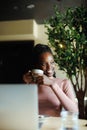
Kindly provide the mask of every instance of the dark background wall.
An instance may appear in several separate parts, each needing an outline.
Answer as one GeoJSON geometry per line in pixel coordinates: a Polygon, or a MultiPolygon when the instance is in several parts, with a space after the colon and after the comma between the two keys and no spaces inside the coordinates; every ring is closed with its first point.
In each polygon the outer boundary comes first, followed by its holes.
{"type": "Polygon", "coordinates": [[[54,5],[58,5],[58,7],[60,11],[64,11],[67,7],[71,7],[80,6],[82,3],[85,6],[87,6],[87,0],[0,0],[0,21],[12,20],[27,19],[35,19],[38,24],[40,23],[41,24],[43,23],[45,19],[47,19],[54,14],[54,11],[53,7],[54,5]]]}
{"type": "Polygon", "coordinates": [[[34,45],[34,41],[8,41],[6,42],[5,40],[4,42],[0,42],[0,83],[21,83],[23,82],[22,77],[24,73],[30,69],[31,69],[32,65],[31,67],[32,54],[32,50],[34,45]]]}

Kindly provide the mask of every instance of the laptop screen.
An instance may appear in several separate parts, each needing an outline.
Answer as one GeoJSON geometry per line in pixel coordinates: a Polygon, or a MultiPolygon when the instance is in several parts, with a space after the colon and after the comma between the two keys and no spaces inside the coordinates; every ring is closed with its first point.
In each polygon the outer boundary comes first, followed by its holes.
{"type": "Polygon", "coordinates": [[[37,89],[37,85],[33,84],[28,85],[26,84],[3,84],[1,85],[0,83],[0,130],[31,130],[38,130],[38,98],[37,89]]]}

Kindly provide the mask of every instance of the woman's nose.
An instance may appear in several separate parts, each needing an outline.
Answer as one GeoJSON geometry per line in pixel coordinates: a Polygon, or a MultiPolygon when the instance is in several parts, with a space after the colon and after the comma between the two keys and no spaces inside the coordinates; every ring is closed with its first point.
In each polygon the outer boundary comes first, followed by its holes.
{"type": "Polygon", "coordinates": [[[47,64],[47,69],[50,70],[51,69],[51,65],[49,64],[47,64]]]}

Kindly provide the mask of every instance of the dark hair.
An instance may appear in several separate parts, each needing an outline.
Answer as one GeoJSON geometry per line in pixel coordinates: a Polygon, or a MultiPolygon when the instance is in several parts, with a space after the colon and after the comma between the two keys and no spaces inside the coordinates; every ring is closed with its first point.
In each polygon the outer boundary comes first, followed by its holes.
{"type": "Polygon", "coordinates": [[[35,66],[38,62],[39,64],[39,58],[42,53],[48,52],[52,54],[53,56],[51,49],[47,46],[49,45],[41,44],[40,43],[38,44],[35,46],[34,45],[33,52],[33,63],[35,66]]]}
{"type": "MultiPolygon", "coordinates": [[[[39,62],[39,59],[41,54],[45,53],[45,52],[48,52],[51,53],[53,55],[52,51],[51,50],[49,46],[44,44],[41,44],[40,43],[34,46],[34,48],[33,48],[33,59],[32,59],[32,66],[34,69],[39,62]]],[[[54,76],[54,77],[56,77],[54,76]]],[[[54,74],[55,75],[55,74],[54,74]]]]}
{"type": "Polygon", "coordinates": [[[44,44],[39,44],[41,43],[37,44],[38,45],[34,46],[33,52],[34,50],[34,53],[39,55],[45,52],[50,52],[52,55],[52,52],[49,46],[44,44]]]}

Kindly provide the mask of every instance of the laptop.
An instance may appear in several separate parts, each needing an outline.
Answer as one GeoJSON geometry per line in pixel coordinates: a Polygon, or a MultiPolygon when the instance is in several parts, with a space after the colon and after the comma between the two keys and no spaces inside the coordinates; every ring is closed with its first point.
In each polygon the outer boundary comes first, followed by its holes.
{"type": "Polygon", "coordinates": [[[25,84],[0,84],[0,130],[36,130],[40,129],[38,127],[38,98],[37,85],[35,84],[29,84],[31,85],[25,84]]]}

